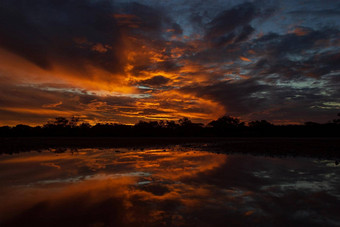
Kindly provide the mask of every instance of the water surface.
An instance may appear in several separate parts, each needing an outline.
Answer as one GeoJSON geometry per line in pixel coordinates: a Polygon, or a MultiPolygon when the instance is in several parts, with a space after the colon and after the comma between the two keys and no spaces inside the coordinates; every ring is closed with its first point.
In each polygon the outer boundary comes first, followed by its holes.
{"type": "Polygon", "coordinates": [[[339,211],[340,207],[340,169],[333,161],[308,158],[273,158],[245,155],[229,155],[203,151],[197,151],[175,146],[170,149],[153,149],[143,150],[121,149],[66,149],[37,151],[0,156],[0,226],[223,226],[230,225],[291,226],[312,225],[335,226],[340,225],[339,211]]]}

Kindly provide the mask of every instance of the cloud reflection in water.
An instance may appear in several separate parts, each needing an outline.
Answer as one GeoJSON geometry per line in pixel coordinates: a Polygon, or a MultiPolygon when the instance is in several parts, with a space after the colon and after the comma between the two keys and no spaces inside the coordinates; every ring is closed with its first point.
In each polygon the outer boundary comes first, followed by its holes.
{"type": "Polygon", "coordinates": [[[245,155],[229,155],[173,148],[166,150],[159,149],[149,150],[82,149],[75,152],[54,153],[47,151],[38,153],[32,152],[13,155],[1,155],[0,160],[0,223],[5,226],[70,226],[203,226],[246,225],[255,224],[267,226],[274,225],[338,225],[340,221],[337,214],[340,209],[340,189],[339,168],[326,161],[315,161],[311,159],[289,158],[284,159],[257,157],[245,155]]]}

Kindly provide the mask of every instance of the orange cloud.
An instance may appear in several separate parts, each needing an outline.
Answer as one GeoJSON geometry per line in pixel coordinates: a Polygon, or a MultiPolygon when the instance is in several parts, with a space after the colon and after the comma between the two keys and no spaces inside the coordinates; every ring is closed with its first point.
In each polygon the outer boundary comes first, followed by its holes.
{"type": "Polygon", "coordinates": [[[58,106],[62,105],[62,101],[59,102],[50,104],[45,104],[41,106],[44,108],[54,108],[58,106]]]}
{"type": "Polygon", "coordinates": [[[102,53],[106,53],[108,50],[108,49],[112,48],[110,46],[101,44],[102,43],[99,43],[95,44],[93,47],[92,45],[92,50],[102,53]]]}
{"type": "Polygon", "coordinates": [[[290,32],[298,36],[303,36],[308,34],[309,32],[310,34],[310,30],[309,30],[305,28],[300,27],[296,27],[295,29],[290,32]]]}
{"type": "Polygon", "coordinates": [[[239,57],[242,61],[253,62],[251,60],[245,57],[241,56],[239,57]]]}

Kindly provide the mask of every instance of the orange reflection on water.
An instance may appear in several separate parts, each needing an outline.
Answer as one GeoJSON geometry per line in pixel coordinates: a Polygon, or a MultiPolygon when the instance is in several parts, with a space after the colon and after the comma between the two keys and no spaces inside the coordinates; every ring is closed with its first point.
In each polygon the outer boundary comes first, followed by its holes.
{"type": "Polygon", "coordinates": [[[32,152],[0,156],[0,226],[201,226],[248,225],[257,225],[266,226],[276,222],[278,217],[284,225],[292,226],[298,221],[304,225],[315,225],[322,220],[325,225],[340,222],[338,215],[339,205],[338,200],[339,196],[340,169],[328,161],[317,162],[311,159],[287,159],[256,157],[244,155],[227,155],[195,150],[178,146],[164,149],[147,149],[143,150],[127,149],[52,149],[40,152],[32,152]]]}
{"type": "Polygon", "coordinates": [[[148,223],[153,225],[163,220],[168,210],[167,206],[194,203],[194,199],[183,199],[189,195],[199,197],[209,193],[206,189],[193,187],[182,183],[181,179],[193,176],[198,173],[213,169],[226,161],[226,156],[205,152],[168,150],[158,149],[141,151],[141,150],[110,149],[106,150],[88,149],[83,149],[72,153],[67,151],[63,153],[44,151],[40,153],[26,153],[15,156],[3,155],[0,160],[1,171],[0,176],[1,186],[0,220],[6,224],[19,225],[29,222],[33,222],[41,226],[46,225],[52,220],[56,223],[62,225],[65,219],[71,220],[72,224],[79,225],[109,225],[116,224],[125,226],[135,223],[148,223]],[[155,207],[144,208],[154,202],[155,207]],[[101,212],[95,211],[101,208],[101,212]],[[108,221],[106,215],[110,216],[108,221]]]}

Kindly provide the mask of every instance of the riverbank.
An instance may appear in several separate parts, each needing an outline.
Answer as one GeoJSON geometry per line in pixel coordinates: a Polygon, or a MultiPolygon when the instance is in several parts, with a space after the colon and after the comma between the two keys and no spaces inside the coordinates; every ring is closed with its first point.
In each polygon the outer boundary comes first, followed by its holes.
{"type": "Polygon", "coordinates": [[[84,148],[129,148],[134,149],[157,148],[166,148],[170,146],[179,145],[187,148],[200,149],[214,152],[231,153],[248,153],[256,155],[283,156],[309,156],[327,158],[340,158],[340,138],[262,138],[245,138],[229,137],[225,138],[205,137],[201,138],[195,137],[182,137],[178,138],[170,137],[138,137],[134,138],[126,137],[122,138],[112,137],[89,137],[23,137],[10,138],[0,138],[0,153],[6,153],[8,154],[35,150],[52,149],[60,151],[69,148],[73,149],[84,148]]]}

